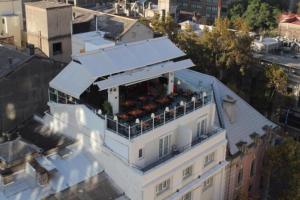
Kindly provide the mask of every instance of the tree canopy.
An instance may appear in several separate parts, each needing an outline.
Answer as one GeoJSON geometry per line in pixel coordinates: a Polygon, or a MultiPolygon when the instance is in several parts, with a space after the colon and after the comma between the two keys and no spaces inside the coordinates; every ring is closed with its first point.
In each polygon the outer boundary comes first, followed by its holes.
{"type": "Polygon", "coordinates": [[[228,13],[228,17],[232,20],[234,20],[237,18],[241,17],[246,21],[252,31],[259,31],[270,30],[276,28],[277,24],[277,17],[280,12],[278,8],[277,7],[270,4],[261,0],[251,0],[247,1],[241,1],[235,2],[231,5],[228,13]]]}
{"type": "Polygon", "coordinates": [[[285,138],[282,144],[273,147],[267,151],[266,162],[266,166],[265,170],[266,176],[270,177],[269,191],[269,195],[270,199],[290,200],[296,200],[300,199],[300,143],[296,141],[292,138],[285,138]]]}

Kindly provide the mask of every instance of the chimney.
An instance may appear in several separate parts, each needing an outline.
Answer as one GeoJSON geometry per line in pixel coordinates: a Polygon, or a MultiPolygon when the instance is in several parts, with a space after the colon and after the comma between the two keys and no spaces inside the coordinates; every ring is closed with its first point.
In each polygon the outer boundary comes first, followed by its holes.
{"type": "Polygon", "coordinates": [[[30,44],[28,45],[29,53],[30,57],[31,56],[35,54],[35,52],[34,45],[30,44]]]}
{"type": "Polygon", "coordinates": [[[227,95],[223,98],[223,102],[222,106],[224,111],[228,118],[229,119],[230,123],[234,123],[236,120],[236,100],[232,97],[228,95],[227,95]]]}

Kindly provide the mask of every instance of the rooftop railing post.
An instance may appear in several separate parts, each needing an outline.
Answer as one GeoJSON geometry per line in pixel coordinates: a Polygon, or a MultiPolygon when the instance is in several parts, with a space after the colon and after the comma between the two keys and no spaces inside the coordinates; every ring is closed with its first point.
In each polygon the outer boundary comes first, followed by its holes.
{"type": "Polygon", "coordinates": [[[107,122],[108,124],[107,119],[107,115],[105,113],[105,129],[107,129],[107,122]]]}
{"type": "Polygon", "coordinates": [[[186,113],[186,101],[184,104],[184,116],[186,113]]]}
{"type": "Polygon", "coordinates": [[[118,134],[118,120],[116,120],[116,131],[118,134]]]}
{"type": "Polygon", "coordinates": [[[176,118],[176,105],[174,108],[174,121],[176,118]]]}
{"type": "Polygon", "coordinates": [[[152,130],[154,130],[154,129],[155,123],[154,125],[155,121],[155,114],[153,113],[151,114],[152,122],[152,130]]]}
{"type": "Polygon", "coordinates": [[[140,124],[141,128],[141,136],[143,133],[143,123],[142,119],[140,124]]]}
{"type": "Polygon", "coordinates": [[[130,138],[131,131],[130,124],[128,127],[128,136],[130,142],[131,136],[130,138]]]}
{"type": "Polygon", "coordinates": [[[165,110],[164,112],[164,125],[165,123],[165,110]]]}

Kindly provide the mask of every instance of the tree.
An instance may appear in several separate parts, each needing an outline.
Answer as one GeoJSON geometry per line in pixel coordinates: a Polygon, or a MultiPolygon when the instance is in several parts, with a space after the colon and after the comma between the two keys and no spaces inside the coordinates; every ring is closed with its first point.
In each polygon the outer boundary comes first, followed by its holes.
{"type": "Polygon", "coordinates": [[[265,163],[265,177],[270,177],[269,184],[269,192],[268,192],[270,199],[278,200],[276,199],[285,200],[296,200],[300,199],[300,143],[291,138],[285,138],[282,143],[276,146],[272,147],[267,151],[265,163]]]}
{"type": "Polygon", "coordinates": [[[246,21],[251,29],[251,30],[258,31],[262,31],[268,29],[272,29],[276,27],[277,25],[277,16],[279,12],[276,8],[271,6],[267,3],[265,3],[260,0],[250,0],[246,10],[243,16],[246,21]]]}
{"type": "MultiPolygon", "coordinates": [[[[269,90],[268,91],[269,94],[268,95],[267,102],[269,106],[268,111],[270,117],[271,114],[273,110],[274,112],[274,105],[275,105],[274,101],[278,95],[282,95],[283,97],[286,93],[287,83],[287,75],[280,66],[273,64],[271,65],[266,67],[265,73],[266,79],[267,80],[266,85],[269,90]]],[[[281,104],[275,104],[278,106],[281,104]]]]}
{"type": "Polygon", "coordinates": [[[230,20],[234,20],[243,16],[244,12],[245,12],[247,7],[248,1],[235,1],[229,5],[228,17],[230,20]]]}
{"type": "Polygon", "coordinates": [[[169,38],[173,41],[175,40],[178,29],[178,27],[176,23],[174,22],[173,18],[169,15],[168,14],[165,18],[161,18],[159,14],[155,14],[153,18],[152,18],[150,23],[152,28],[155,31],[153,32],[159,33],[164,35],[168,35],[169,38]]]}

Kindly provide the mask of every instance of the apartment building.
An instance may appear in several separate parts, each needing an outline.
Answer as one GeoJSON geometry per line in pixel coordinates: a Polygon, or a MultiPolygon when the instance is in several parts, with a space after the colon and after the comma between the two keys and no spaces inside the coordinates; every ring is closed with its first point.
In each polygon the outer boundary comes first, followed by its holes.
{"type": "Polygon", "coordinates": [[[200,17],[200,22],[205,24],[210,23],[208,24],[212,24],[214,21],[218,16],[218,15],[223,16],[227,14],[227,8],[229,4],[232,1],[228,0],[203,0],[199,1],[191,0],[158,0],[158,10],[164,11],[161,13],[169,14],[173,16],[177,16],[181,14],[186,15],[190,15],[191,18],[195,13],[200,17]]]}
{"type": "Polygon", "coordinates": [[[205,85],[211,85],[213,89],[220,126],[225,129],[228,142],[227,156],[227,160],[229,163],[226,167],[226,175],[224,199],[228,200],[243,199],[259,199],[261,196],[267,181],[267,177],[264,177],[263,170],[263,161],[266,150],[272,144],[273,134],[278,131],[278,125],[270,121],[252,107],[244,100],[236,94],[220,81],[214,77],[196,72],[191,70],[183,70],[176,72],[175,76],[184,79],[189,85],[196,85],[200,82],[205,85]]]}
{"type": "Polygon", "coordinates": [[[25,4],[26,17],[27,39],[28,44],[32,44],[37,48],[41,49],[45,55],[55,60],[67,63],[71,60],[72,47],[71,46],[71,36],[72,14],[72,6],[62,3],[47,1],[38,1],[25,4]]]}
{"type": "Polygon", "coordinates": [[[185,54],[180,50],[166,37],[161,37],[107,48],[74,56],[72,60],[61,73],[50,82],[49,97],[49,104],[50,109],[43,118],[44,123],[51,128],[77,140],[81,148],[93,153],[94,157],[112,179],[125,193],[131,200],[152,199],[224,199],[226,156],[227,143],[226,132],[219,124],[213,90],[211,85],[202,84],[200,80],[196,85],[190,85],[187,81],[175,76],[175,72],[194,66],[191,60],[185,58],[185,54]]]}
{"type": "Polygon", "coordinates": [[[0,3],[0,43],[6,43],[10,44],[15,45],[18,47],[21,47],[23,26],[23,20],[22,1],[20,0],[1,0],[0,3]]]}

